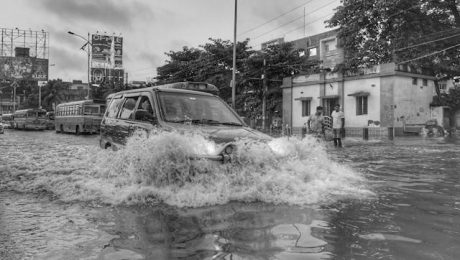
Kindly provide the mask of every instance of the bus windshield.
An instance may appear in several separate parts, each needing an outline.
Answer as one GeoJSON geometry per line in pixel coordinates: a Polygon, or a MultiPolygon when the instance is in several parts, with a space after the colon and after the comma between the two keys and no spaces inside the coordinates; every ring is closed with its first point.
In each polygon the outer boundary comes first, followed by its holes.
{"type": "Polygon", "coordinates": [[[168,122],[176,122],[174,123],[189,122],[203,124],[214,124],[235,125],[240,126],[243,124],[240,120],[222,100],[214,96],[191,94],[185,94],[177,95],[177,93],[160,92],[159,95],[164,120],[168,122]]]}

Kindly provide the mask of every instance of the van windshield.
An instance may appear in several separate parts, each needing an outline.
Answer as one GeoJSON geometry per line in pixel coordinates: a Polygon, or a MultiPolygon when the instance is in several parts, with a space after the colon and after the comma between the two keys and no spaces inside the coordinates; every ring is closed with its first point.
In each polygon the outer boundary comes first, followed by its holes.
{"type": "Polygon", "coordinates": [[[196,94],[159,92],[161,110],[165,121],[168,122],[178,123],[189,122],[199,124],[220,124],[241,126],[242,122],[228,106],[220,99],[214,96],[208,96],[196,94]]]}

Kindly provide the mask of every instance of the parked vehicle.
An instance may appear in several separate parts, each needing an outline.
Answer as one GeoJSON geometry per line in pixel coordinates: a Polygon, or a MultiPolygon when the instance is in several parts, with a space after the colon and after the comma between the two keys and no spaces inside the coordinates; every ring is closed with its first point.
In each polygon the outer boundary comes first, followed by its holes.
{"type": "Polygon", "coordinates": [[[99,133],[100,123],[106,107],[104,100],[83,100],[81,101],[76,101],[57,105],[56,108],[54,117],[55,129],[57,133],[64,133],[66,132],[78,134],[85,133],[99,133]]]}
{"type": "Polygon", "coordinates": [[[13,128],[14,126],[13,114],[2,114],[1,119],[1,120],[3,123],[3,127],[6,128],[13,128]]]}
{"type": "Polygon", "coordinates": [[[105,149],[109,148],[116,150],[125,145],[127,140],[136,130],[140,129],[150,134],[155,127],[168,131],[197,129],[222,146],[216,154],[204,157],[207,159],[221,161],[228,161],[235,147],[233,143],[235,139],[245,137],[263,140],[271,140],[269,136],[248,127],[235,111],[216,95],[218,91],[217,87],[208,83],[181,82],[140,89],[129,90],[111,94],[108,98],[110,102],[101,124],[100,137],[100,146],[105,149]]]}
{"type": "Polygon", "coordinates": [[[32,108],[31,109],[27,109],[17,110],[13,113],[13,120],[14,128],[17,129],[21,129],[26,130],[24,129],[35,130],[42,130],[46,129],[46,110],[42,109],[32,108]]]}

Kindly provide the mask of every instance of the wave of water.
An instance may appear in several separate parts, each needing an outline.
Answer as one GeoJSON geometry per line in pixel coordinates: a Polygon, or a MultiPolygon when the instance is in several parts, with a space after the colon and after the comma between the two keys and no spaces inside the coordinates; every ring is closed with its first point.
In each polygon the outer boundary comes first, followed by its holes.
{"type": "Polygon", "coordinates": [[[219,148],[217,144],[196,133],[184,134],[165,132],[148,137],[134,136],[129,139],[125,148],[115,152],[92,146],[70,146],[50,154],[41,155],[33,152],[24,152],[10,158],[7,165],[0,169],[1,178],[0,187],[26,192],[47,191],[65,201],[92,201],[113,204],[140,204],[161,202],[181,207],[197,207],[209,205],[224,204],[230,201],[259,201],[278,204],[302,205],[328,202],[347,197],[362,198],[372,194],[367,190],[365,178],[358,172],[345,165],[340,164],[330,159],[323,144],[310,137],[301,139],[283,137],[264,143],[248,140],[239,140],[234,164],[223,164],[201,160],[190,160],[190,154],[211,154],[219,148]]]}

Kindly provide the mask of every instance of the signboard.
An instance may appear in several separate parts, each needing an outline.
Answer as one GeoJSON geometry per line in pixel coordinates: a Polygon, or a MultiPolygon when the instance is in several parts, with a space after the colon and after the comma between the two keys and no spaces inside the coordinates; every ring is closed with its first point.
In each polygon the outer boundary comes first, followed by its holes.
{"type": "Polygon", "coordinates": [[[107,63],[110,56],[111,45],[112,41],[112,37],[110,36],[93,34],[91,42],[92,48],[91,52],[92,56],[92,61],[102,63],[102,64],[107,63]]]}
{"type": "Polygon", "coordinates": [[[122,58],[123,52],[123,38],[121,37],[114,37],[113,43],[114,47],[114,68],[119,68],[120,70],[123,66],[122,58]]]}
{"type": "Polygon", "coordinates": [[[124,70],[116,69],[95,68],[91,68],[91,79],[92,83],[96,84],[109,83],[119,83],[123,84],[124,82],[124,70]]]}
{"type": "Polygon", "coordinates": [[[92,53],[91,66],[92,68],[117,69],[122,69],[123,65],[122,59],[123,51],[123,38],[115,36],[101,35],[94,34],[91,36],[92,40],[92,53]]]}
{"type": "Polygon", "coordinates": [[[31,57],[0,57],[0,78],[5,79],[21,79],[43,81],[48,81],[48,59],[43,59],[31,57]]]}

